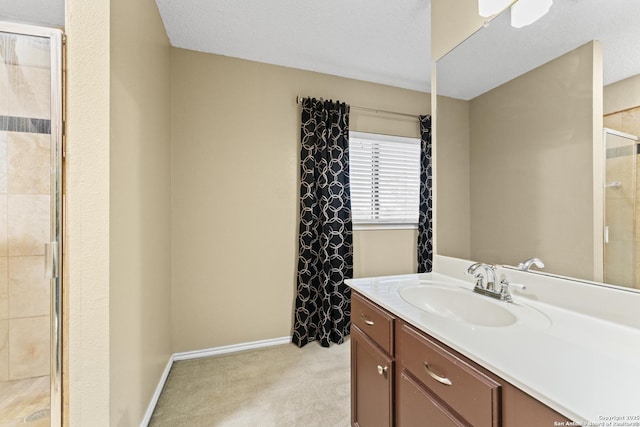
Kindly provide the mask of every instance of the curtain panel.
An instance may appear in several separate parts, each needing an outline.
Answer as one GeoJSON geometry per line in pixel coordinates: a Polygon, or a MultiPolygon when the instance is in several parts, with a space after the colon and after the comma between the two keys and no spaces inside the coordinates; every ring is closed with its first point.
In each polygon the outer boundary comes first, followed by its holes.
{"type": "Polygon", "coordinates": [[[421,140],[420,177],[420,191],[417,253],[418,265],[418,273],[432,272],[433,247],[432,210],[432,173],[431,116],[419,116],[421,140]]]}
{"type": "Polygon", "coordinates": [[[300,168],[300,217],[298,247],[297,288],[292,341],[300,347],[318,339],[322,346],[328,347],[331,342],[341,344],[349,333],[350,323],[350,289],[343,281],[353,276],[353,244],[350,199],[349,168],[349,106],[343,103],[305,98],[302,102],[300,168]]]}

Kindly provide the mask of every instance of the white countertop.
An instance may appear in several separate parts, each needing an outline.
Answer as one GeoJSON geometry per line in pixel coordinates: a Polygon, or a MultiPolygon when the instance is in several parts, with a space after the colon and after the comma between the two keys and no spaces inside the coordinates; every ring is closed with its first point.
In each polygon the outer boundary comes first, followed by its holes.
{"type": "Polygon", "coordinates": [[[580,313],[513,294],[514,303],[524,305],[543,314],[550,322],[516,323],[510,326],[490,327],[475,326],[424,311],[410,304],[400,296],[399,289],[429,280],[452,286],[474,288],[471,283],[437,273],[430,273],[372,278],[351,279],[347,281],[350,287],[395,315],[444,343],[570,419],[585,425],[613,425],[640,426],[640,330],[635,328],[580,313]]]}

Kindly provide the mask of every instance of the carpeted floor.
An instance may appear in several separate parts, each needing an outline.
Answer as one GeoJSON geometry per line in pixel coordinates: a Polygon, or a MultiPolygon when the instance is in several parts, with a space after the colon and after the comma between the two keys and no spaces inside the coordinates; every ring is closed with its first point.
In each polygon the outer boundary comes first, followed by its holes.
{"type": "Polygon", "coordinates": [[[254,426],[348,427],[350,423],[350,405],[349,340],[341,345],[333,345],[329,348],[323,348],[316,342],[310,343],[301,349],[291,344],[227,355],[175,362],[172,368],[149,425],[154,427],[203,426],[254,426]]]}

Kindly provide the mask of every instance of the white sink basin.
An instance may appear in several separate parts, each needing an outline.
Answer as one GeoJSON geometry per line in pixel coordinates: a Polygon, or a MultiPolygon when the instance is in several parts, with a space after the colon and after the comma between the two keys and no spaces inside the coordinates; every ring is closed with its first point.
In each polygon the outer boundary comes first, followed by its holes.
{"type": "Polygon", "coordinates": [[[422,284],[403,287],[399,291],[400,296],[408,303],[426,312],[457,321],[476,326],[495,327],[506,327],[521,322],[531,323],[536,326],[549,326],[550,320],[543,314],[533,308],[514,303],[509,303],[474,293],[470,290],[451,286],[444,286],[432,284],[422,284]]]}

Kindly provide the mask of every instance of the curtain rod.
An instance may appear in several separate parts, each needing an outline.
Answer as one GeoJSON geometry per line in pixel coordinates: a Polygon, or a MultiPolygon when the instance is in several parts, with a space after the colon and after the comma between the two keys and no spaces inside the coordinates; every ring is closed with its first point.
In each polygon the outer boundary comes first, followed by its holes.
{"type": "MultiPolygon", "coordinates": [[[[419,119],[419,115],[407,113],[376,109],[351,105],[350,104],[350,108],[377,113],[381,113],[393,115],[397,115],[401,116],[410,117],[415,119],[419,119]]],[[[301,104],[303,97],[297,94],[296,99],[296,104],[301,104]]],[[[324,98],[318,98],[322,101],[324,98]]]]}

